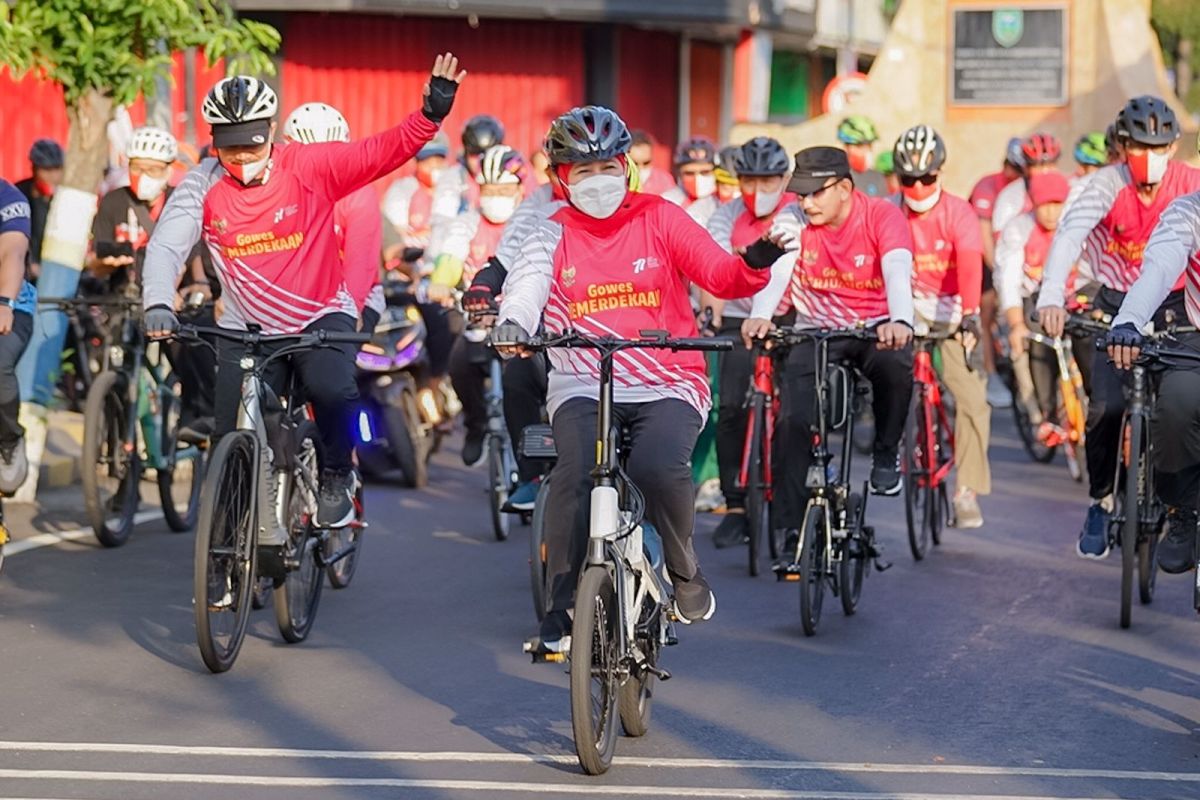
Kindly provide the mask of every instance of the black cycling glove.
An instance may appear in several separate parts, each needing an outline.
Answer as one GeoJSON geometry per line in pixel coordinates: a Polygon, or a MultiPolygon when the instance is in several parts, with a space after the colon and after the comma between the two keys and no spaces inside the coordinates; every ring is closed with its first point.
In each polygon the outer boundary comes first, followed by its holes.
{"type": "Polygon", "coordinates": [[[443,120],[450,112],[460,83],[456,81],[441,77],[431,77],[429,84],[429,92],[424,98],[422,112],[429,120],[440,125],[443,120]]]}
{"type": "Polygon", "coordinates": [[[494,328],[490,336],[490,341],[493,346],[516,346],[528,342],[529,337],[525,330],[517,323],[510,320],[506,320],[494,328]]]}
{"type": "Polygon", "coordinates": [[[360,331],[367,333],[373,333],[380,320],[380,314],[374,309],[370,307],[364,307],[361,312],[361,322],[360,331]]]}
{"type": "Polygon", "coordinates": [[[755,269],[768,269],[780,258],[785,255],[787,251],[768,239],[760,238],[746,248],[743,258],[747,265],[755,269]]]}
{"type": "Polygon", "coordinates": [[[1140,348],[1144,342],[1144,336],[1133,323],[1124,323],[1110,329],[1106,338],[1106,346],[1111,347],[1129,347],[1140,348]]]}

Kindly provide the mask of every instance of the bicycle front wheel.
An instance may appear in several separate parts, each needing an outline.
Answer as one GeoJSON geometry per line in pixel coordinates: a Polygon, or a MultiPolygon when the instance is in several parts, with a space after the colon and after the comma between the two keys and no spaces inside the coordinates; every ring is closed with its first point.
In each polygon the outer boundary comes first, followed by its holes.
{"type": "Polygon", "coordinates": [[[255,555],[257,504],[254,495],[257,454],[253,436],[245,431],[225,435],[215,449],[204,484],[195,545],[193,598],[198,645],[205,664],[214,673],[226,672],[234,663],[243,641],[251,607],[251,596],[255,580],[255,555]]]}
{"type": "Polygon", "coordinates": [[[506,451],[508,444],[502,436],[489,434],[487,460],[488,464],[489,496],[493,532],[497,541],[504,541],[508,539],[511,520],[510,515],[502,509],[507,502],[511,487],[511,478],[510,460],[506,451]]]}
{"type": "Polygon", "coordinates": [[[928,550],[934,515],[934,494],[930,486],[931,473],[928,467],[935,455],[926,452],[928,439],[922,392],[918,389],[914,394],[906,425],[904,444],[904,481],[905,509],[908,538],[913,559],[919,561],[924,558],[928,550]]]}
{"type": "Polygon", "coordinates": [[[584,771],[593,775],[604,774],[611,765],[616,743],[617,678],[620,622],[614,586],[606,566],[587,566],[578,585],[570,652],[570,692],[573,734],[578,760],[584,771]]]}
{"type": "Polygon", "coordinates": [[[320,598],[325,572],[318,558],[318,550],[322,544],[313,523],[319,480],[319,459],[320,439],[316,424],[305,420],[293,435],[296,455],[291,472],[280,474],[279,479],[285,481],[287,543],[284,547],[285,579],[275,590],[273,606],[280,633],[288,643],[298,643],[306,639],[314,622],[320,598]]]}
{"type": "Polygon", "coordinates": [[[1142,468],[1143,427],[1141,419],[1131,419],[1126,421],[1129,445],[1128,464],[1125,472],[1124,501],[1124,520],[1121,531],[1120,546],[1122,553],[1122,566],[1120,612],[1120,627],[1130,628],[1134,576],[1137,562],[1137,546],[1141,512],[1139,493],[1139,478],[1142,468]]]}
{"type": "Polygon", "coordinates": [[[843,544],[839,569],[839,594],[843,611],[846,616],[851,616],[855,613],[860,600],[866,572],[868,549],[864,531],[859,519],[862,501],[861,496],[856,493],[849,495],[847,506],[847,516],[849,533],[843,544]]]}
{"type": "Polygon", "coordinates": [[[1165,525],[1165,515],[1150,526],[1144,529],[1139,539],[1137,556],[1138,560],[1139,598],[1142,604],[1152,603],[1156,586],[1157,567],[1156,562],[1156,554],[1161,535],[1165,525]]]}
{"type": "Polygon", "coordinates": [[[801,534],[800,561],[801,570],[800,581],[800,613],[803,630],[807,636],[815,635],[822,611],[825,587],[826,534],[825,523],[827,510],[825,505],[818,503],[811,503],[806,512],[801,534]]]}
{"type": "Polygon", "coordinates": [[[132,531],[139,500],[140,462],[136,431],[129,428],[125,376],[107,370],[95,380],[86,402],[81,479],[88,518],[97,539],[106,547],[118,547],[126,542],[132,531]]]}
{"type": "MultiPolygon", "coordinates": [[[[761,551],[765,533],[769,530],[769,506],[766,501],[765,468],[764,448],[765,444],[765,404],[763,396],[756,393],[750,410],[751,428],[751,436],[745,505],[746,522],[748,526],[749,574],[756,577],[760,571],[761,551]]],[[[772,557],[777,557],[773,551],[772,557]]],[[[772,551],[774,542],[772,538],[772,551]]]]}

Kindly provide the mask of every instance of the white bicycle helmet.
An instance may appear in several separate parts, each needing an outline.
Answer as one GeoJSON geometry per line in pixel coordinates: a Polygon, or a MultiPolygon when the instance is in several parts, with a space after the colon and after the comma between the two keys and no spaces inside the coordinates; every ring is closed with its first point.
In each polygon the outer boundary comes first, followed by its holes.
{"type": "Polygon", "coordinates": [[[293,110],[285,122],[283,132],[284,138],[306,144],[328,142],[346,142],[350,140],[349,126],[341,112],[329,105],[317,102],[304,104],[293,110]]]}
{"type": "Polygon", "coordinates": [[[157,127],[145,126],[134,131],[126,149],[126,155],[128,159],[146,159],[169,163],[175,162],[178,154],[178,146],[175,137],[167,131],[157,127]]]}
{"type": "Polygon", "coordinates": [[[202,104],[202,116],[209,125],[223,125],[273,119],[278,111],[278,101],[274,90],[263,81],[247,76],[235,76],[221,80],[210,89],[202,104]]]}
{"type": "Polygon", "coordinates": [[[478,182],[485,185],[504,184],[516,184],[521,182],[521,174],[525,167],[525,160],[518,151],[506,145],[496,145],[489,148],[483,153],[480,164],[480,173],[478,177],[478,182]]]}

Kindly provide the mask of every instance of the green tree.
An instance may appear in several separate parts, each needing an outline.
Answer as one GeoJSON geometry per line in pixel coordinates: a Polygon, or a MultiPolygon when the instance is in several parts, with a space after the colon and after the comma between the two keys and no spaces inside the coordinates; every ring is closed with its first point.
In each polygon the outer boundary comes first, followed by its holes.
{"type": "Polygon", "coordinates": [[[1166,64],[1175,69],[1176,75],[1177,92],[1183,102],[1192,110],[1200,109],[1200,82],[1192,80],[1200,66],[1200,56],[1195,45],[1200,39],[1200,20],[1196,0],[1152,0],[1151,21],[1160,39],[1166,64]]]}
{"type": "Polygon", "coordinates": [[[70,128],[63,184],[91,192],[98,185],[106,165],[106,127],[116,104],[129,104],[139,95],[152,96],[157,76],[170,73],[173,52],[190,47],[201,48],[210,65],[224,58],[232,69],[262,72],[274,71],[269,55],[279,47],[279,33],[267,24],[238,18],[224,0],[15,0],[10,10],[7,2],[0,2],[0,63],[8,66],[18,77],[32,70],[63,86],[70,128]]]}

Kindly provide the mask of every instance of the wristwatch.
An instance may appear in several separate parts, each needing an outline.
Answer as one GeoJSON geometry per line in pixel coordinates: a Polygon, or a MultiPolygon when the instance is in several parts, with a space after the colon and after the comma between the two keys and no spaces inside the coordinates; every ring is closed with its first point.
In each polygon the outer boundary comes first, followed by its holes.
{"type": "Polygon", "coordinates": [[[12,298],[4,296],[0,296],[0,305],[15,309],[16,301],[12,298]]]}

